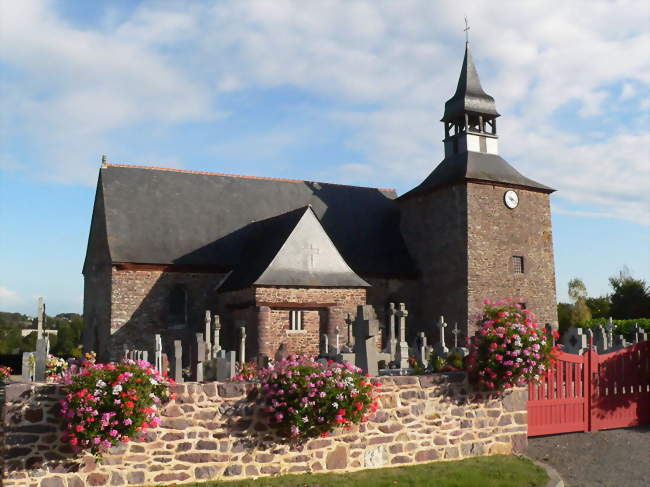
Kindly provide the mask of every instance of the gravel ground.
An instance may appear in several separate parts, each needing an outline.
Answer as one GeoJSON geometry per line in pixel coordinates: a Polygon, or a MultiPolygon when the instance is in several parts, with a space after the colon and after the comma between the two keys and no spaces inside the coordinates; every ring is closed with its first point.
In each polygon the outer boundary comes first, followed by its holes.
{"type": "Polygon", "coordinates": [[[619,487],[650,487],[650,427],[643,427],[600,431],[593,433],[576,433],[530,438],[525,454],[532,458],[549,464],[556,469],[568,487],[596,486],[619,487]]]}

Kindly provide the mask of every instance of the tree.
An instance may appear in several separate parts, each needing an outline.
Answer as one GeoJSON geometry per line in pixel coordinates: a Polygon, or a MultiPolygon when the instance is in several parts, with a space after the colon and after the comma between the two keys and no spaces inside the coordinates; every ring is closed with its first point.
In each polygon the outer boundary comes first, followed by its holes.
{"type": "Polygon", "coordinates": [[[571,327],[571,315],[572,305],[568,303],[558,303],[557,307],[558,319],[558,325],[560,334],[564,333],[568,329],[571,327]]]}
{"type": "Polygon", "coordinates": [[[609,281],[613,291],[611,298],[611,316],[615,319],[629,319],[650,317],[650,292],[644,280],[636,279],[632,277],[628,268],[624,267],[617,276],[610,277],[609,281]]]}
{"type": "Polygon", "coordinates": [[[587,294],[586,286],[582,280],[578,278],[574,278],[569,281],[568,288],[568,295],[572,302],[571,317],[570,322],[572,326],[578,326],[591,318],[591,312],[586,302],[587,294]]]}
{"type": "Polygon", "coordinates": [[[590,297],[586,299],[586,303],[589,308],[591,312],[592,318],[607,318],[611,316],[610,307],[611,307],[610,298],[609,296],[602,296],[600,297],[590,297]]]}

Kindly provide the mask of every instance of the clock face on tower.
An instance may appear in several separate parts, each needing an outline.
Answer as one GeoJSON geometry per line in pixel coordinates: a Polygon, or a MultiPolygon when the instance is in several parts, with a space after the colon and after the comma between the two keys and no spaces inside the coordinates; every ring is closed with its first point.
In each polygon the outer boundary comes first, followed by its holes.
{"type": "Polygon", "coordinates": [[[517,207],[519,202],[519,198],[517,193],[513,190],[509,190],[505,192],[504,197],[504,202],[507,207],[511,209],[513,209],[517,207]]]}

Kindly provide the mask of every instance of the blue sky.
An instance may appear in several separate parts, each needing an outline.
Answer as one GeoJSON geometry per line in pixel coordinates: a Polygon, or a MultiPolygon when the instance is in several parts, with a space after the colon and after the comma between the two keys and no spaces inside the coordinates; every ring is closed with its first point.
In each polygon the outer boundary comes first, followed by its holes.
{"type": "Polygon", "coordinates": [[[608,292],[607,279],[626,265],[634,276],[650,281],[650,9],[647,2],[555,2],[309,1],[288,0],[256,1],[150,2],[0,1],[0,309],[34,314],[37,296],[44,295],[50,313],[81,311],[83,287],[81,272],[101,154],[108,154],[109,161],[250,175],[271,176],[396,188],[401,194],[420,182],[442,158],[442,110],[455,88],[464,48],[463,15],[469,16],[471,45],[484,88],[497,99],[501,155],[527,176],[558,189],[552,198],[558,298],[565,301],[568,279],[580,276],[593,296],[608,292]]]}

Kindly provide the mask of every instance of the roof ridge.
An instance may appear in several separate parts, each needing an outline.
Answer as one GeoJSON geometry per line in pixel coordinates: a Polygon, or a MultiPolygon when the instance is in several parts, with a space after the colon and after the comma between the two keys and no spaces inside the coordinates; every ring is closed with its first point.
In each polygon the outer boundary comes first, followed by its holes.
{"type": "Polygon", "coordinates": [[[234,177],[245,179],[264,180],[272,181],[289,182],[310,183],[323,184],[335,186],[358,188],[376,189],[382,191],[396,191],[396,188],[384,188],[365,186],[334,183],[284,178],[268,177],[242,175],[212,172],[181,169],[154,167],[156,166],[146,166],[130,164],[116,163],[104,163],[101,167],[117,167],[154,170],[192,174],[221,176],[234,177]]]}

